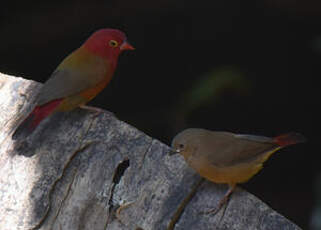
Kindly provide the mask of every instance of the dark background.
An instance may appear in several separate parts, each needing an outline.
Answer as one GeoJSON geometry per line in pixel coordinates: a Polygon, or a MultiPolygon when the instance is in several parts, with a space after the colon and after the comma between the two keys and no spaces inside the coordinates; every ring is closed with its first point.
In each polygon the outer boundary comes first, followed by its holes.
{"type": "Polygon", "coordinates": [[[265,164],[265,168],[249,182],[241,186],[257,196],[273,208],[305,229],[312,228],[311,217],[318,204],[317,193],[317,182],[320,172],[320,129],[319,124],[320,114],[320,89],[319,79],[321,75],[320,63],[321,59],[321,1],[303,0],[274,0],[254,1],[234,0],[206,1],[161,0],[79,1],[60,2],[30,1],[18,1],[3,2],[0,9],[0,71],[6,73],[44,82],[65,56],[78,47],[94,31],[103,27],[118,28],[126,32],[128,39],[137,49],[133,52],[126,52],[121,56],[115,76],[111,83],[90,105],[101,107],[114,112],[118,118],[127,122],[148,134],[168,144],[176,133],[187,127],[200,127],[210,129],[272,136],[295,130],[305,135],[309,139],[307,143],[289,147],[278,152],[265,164]]]}

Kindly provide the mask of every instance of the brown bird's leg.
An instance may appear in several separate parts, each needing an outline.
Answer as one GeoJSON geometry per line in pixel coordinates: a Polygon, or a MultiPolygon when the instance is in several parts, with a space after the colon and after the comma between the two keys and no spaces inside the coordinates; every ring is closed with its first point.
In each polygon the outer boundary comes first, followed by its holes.
{"type": "Polygon", "coordinates": [[[204,212],[204,214],[212,214],[212,213],[216,214],[222,207],[222,206],[226,204],[234,190],[236,186],[235,184],[229,184],[229,188],[225,194],[221,199],[218,204],[215,208],[208,211],[204,212]]]}

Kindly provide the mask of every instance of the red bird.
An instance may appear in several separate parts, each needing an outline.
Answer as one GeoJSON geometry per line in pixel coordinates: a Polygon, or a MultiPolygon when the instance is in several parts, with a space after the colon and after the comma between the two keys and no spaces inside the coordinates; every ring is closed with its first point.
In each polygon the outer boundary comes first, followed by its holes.
{"type": "Polygon", "coordinates": [[[21,136],[25,137],[31,134],[43,119],[56,112],[65,111],[69,111],[79,106],[81,107],[94,98],[99,92],[105,88],[110,81],[116,68],[119,56],[122,51],[135,49],[127,42],[125,34],[119,30],[115,29],[101,29],[93,33],[82,46],[73,52],[62,61],[50,77],[45,83],[36,98],[37,104],[33,110],[26,119],[22,122],[13,135],[13,138],[16,139],[21,136]]]}

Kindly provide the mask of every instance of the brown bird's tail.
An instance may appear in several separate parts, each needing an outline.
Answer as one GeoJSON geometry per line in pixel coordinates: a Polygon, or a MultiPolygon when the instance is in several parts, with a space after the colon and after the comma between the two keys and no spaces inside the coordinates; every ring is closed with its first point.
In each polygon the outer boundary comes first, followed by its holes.
{"type": "Polygon", "coordinates": [[[296,133],[292,132],[293,133],[289,133],[278,136],[272,139],[276,142],[276,143],[282,147],[299,143],[305,142],[306,140],[306,138],[302,135],[300,133],[296,133]]]}
{"type": "Polygon", "coordinates": [[[51,114],[57,106],[61,103],[62,99],[58,99],[41,106],[36,106],[34,109],[28,116],[18,127],[13,134],[12,137],[13,140],[20,139],[24,139],[28,136],[34,131],[41,121],[51,114]]]}

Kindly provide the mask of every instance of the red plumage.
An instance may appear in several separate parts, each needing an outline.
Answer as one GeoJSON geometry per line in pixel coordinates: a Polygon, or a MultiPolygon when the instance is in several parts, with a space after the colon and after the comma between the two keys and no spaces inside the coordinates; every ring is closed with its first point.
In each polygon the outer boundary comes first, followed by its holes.
{"type": "Polygon", "coordinates": [[[279,145],[283,147],[290,145],[296,144],[298,143],[305,142],[306,140],[306,138],[302,135],[301,134],[292,132],[293,133],[289,133],[281,135],[280,135],[274,138],[274,141],[279,145]]]}
{"type": "Polygon", "coordinates": [[[26,136],[31,134],[43,119],[50,115],[55,109],[63,100],[64,99],[58,99],[47,103],[41,106],[36,106],[33,111],[29,114],[27,118],[23,121],[15,132],[13,136],[13,138],[16,136],[26,136]]]}
{"type": "Polygon", "coordinates": [[[43,119],[51,115],[52,113],[61,111],[63,112],[70,111],[79,106],[84,105],[91,100],[102,90],[103,90],[110,81],[117,65],[118,58],[122,51],[135,49],[127,42],[126,35],[121,31],[114,29],[101,29],[92,34],[85,42],[84,44],[69,55],[63,60],[43,86],[36,98],[37,105],[28,117],[22,122],[13,135],[13,139],[17,139],[21,137],[25,138],[30,135],[43,119]]]}

